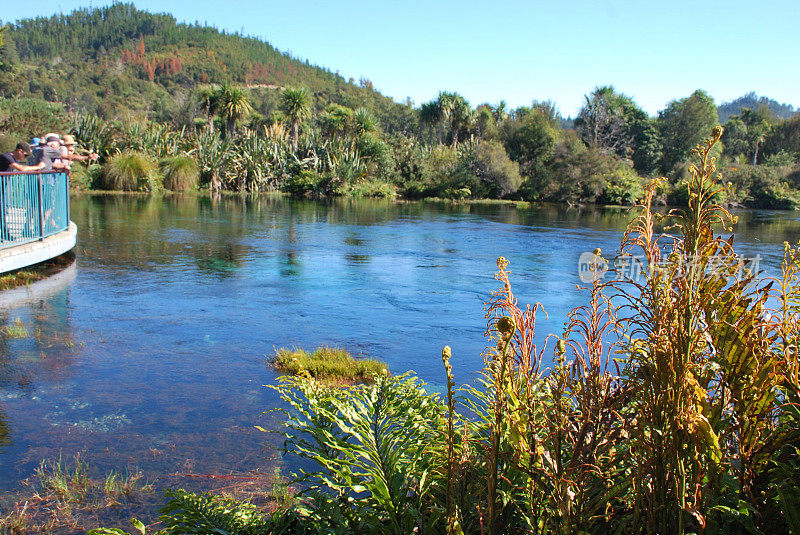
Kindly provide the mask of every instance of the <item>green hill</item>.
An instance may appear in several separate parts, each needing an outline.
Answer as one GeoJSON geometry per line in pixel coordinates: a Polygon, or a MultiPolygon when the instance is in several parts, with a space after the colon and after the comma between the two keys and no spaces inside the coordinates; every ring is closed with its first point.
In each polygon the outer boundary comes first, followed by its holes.
{"type": "Polygon", "coordinates": [[[274,110],[278,89],[289,86],[303,86],[310,90],[318,109],[332,102],[352,107],[365,106],[380,117],[385,127],[392,128],[391,118],[405,107],[373,90],[369,80],[345,80],[342,76],[279,51],[269,44],[257,39],[228,33],[209,27],[179,23],[170,14],[155,14],[137,9],[133,4],[116,4],[108,7],[76,10],[70,14],[22,20],[9,25],[4,34],[5,41],[0,78],[0,96],[35,96],[48,101],[64,103],[67,107],[110,117],[129,113],[146,114],[153,119],[165,121],[180,114],[181,107],[192,105],[187,97],[191,90],[200,84],[230,82],[251,88],[251,99],[257,111],[266,115],[274,110]]]}
{"type": "Polygon", "coordinates": [[[730,102],[723,103],[718,107],[718,111],[720,122],[724,124],[732,115],[739,115],[742,109],[747,109],[756,110],[760,107],[765,107],[770,109],[775,116],[780,119],[787,119],[793,116],[797,111],[792,105],[780,103],[773,99],[764,96],[760,97],[752,91],[730,102]]]}

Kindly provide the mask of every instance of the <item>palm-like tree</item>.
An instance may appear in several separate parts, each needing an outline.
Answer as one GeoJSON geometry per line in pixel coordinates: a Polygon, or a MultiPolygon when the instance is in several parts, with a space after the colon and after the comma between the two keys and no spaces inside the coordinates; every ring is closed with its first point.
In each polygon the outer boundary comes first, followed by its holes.
{"type": "Polygon", "coordinates": [[[353,116],[354,127],[356,135],[373,132],[377,130],[378,124],[377,120],[373,114],[364,108],[357,108],[353,116]]]}
{"type": "Polygon", "coordinates": [[[459,133],[461,129],[469,127],[474,121],[474,113],[466,99],[457,93],[444,92],[440,92],[438,99],[439,107],[442,119],[449,123],[451,129],[452,139],[452,146],[456,148],[458,141],[459,133]]]}
{"type": "Polygon", "coordinates": [[[207,121],[206,126],[212,134],[214,130],[214,117],[216,113],[216,108],[217,94],[221,88],[215,85],[201,85],[196,90],[196,96],[199,103],[205,110],[207,121]]]}
{"type": "Polygon", "coordinates": [[[429,129],[429,133],[437,129],[438,140],[441,144],[441,133],[437,126],[441,124],[442,118],[442,111],[438,99],[430,102],[424,103],[420,106],[419,115],[420,123],[426,125],[429,129]]]}
{"type": "Polygon", "coordinates": [[[322,129],[326,136],[332,139],[347,135],[348,131],[350,130],[354,111],[349,108],[336,104],[330,104],[320,118],[322,129]]]}
{"type": "Polygon", "coordinates": [[[246,92],[240,87],[230,85],[226,83],[221,86],[214,99],[216,112],[220,115],[225,122],[227,136],[231,136],[235,130],[236,122],[241,118],[251,113],[253,109],[249,102],[246,92]]]}
{"type": "Polygon", "coordinates": [[[309,116],[310,112],[310,97],[308,91],[304,88],[286,88],[282,95],[282,110],[291,123],[291,143],[293,152],[296,152],[298,143],[300,122],[309,116]]]}

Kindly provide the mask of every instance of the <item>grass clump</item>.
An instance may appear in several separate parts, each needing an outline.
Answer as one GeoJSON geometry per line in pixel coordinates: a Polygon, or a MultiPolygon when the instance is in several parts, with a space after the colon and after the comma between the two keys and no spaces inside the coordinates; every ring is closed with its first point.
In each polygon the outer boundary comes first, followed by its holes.
{"type": "Polygon", "coordinates": [[[25,269],[14,271],[0,276],[0,291],[30,284],[46,277],[47,275],[36,271],[25,269]]]}
{"type": "Polygon", "coordinates": [[[133,152],[127,152],[112,157],[103,165],[101,185],[104,189],[126,191],[156,191],[160,189],[161,185],[155,162],[145,154],[133,152]]]}
{"type": "Polygon", "coordinates": [[[7,340],[28,338],[29,332],[24,323],[18,318],[13,320],[11,324],[0,327],[0,337],[1,337],[7,340]]]}
{"type": "MultiPolygon", "coordinates": [[[[79,454],[71,460],[43,460],[32,477],[21,482],[27,489],[12,493],[0,493],[0,534],[19,535],[39,533],[67,533],[84,532],[87,525],[95,525],[118,521],[119,516],[135,512],[144,513],[155,506],[155,495],[151,485],[142,483],[142,474],[138,471],[122,473],[112,471],[104,477],[92,477],[94,470],[79,454]]],[[[112,529],[105,533],[118,533],[112,529]]]]}
{"type": "Polygon", "coordinates": [[[340,383],[370,383],[375,375],[389,373],[386,365],[379,360],[366,358],[356,358],[344,349],[326,346],[322,346],[311,352],[297,348],[279,348],[271,361],[274,367],[279,371],[292,375],[299,375],[305,372],[315,379],[320,381],[340,383]]]}
{"type": "Polygon", "coordinates": [[[164,178],[163,183],[165,188],[172,191],[188,191],[196,189],[199,181],[200,174],[198,165],[194,158],[185,154],[179,155],[162,159],[160,163],[160,169],[164,178]]]}

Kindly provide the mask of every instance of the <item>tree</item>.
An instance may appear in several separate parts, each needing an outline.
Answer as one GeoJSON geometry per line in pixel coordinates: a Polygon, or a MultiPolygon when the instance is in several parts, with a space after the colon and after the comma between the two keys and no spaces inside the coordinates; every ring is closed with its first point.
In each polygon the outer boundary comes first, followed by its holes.
{"type": "Polygon", "coordinates": [[[673,169],[676,164],[686,161],[689,156],[691,150],[709,136],[712,130],[718,123],[717,109],[712,98],[705,91],[697,90],[688,97],[670,102],[666,108],[659,113],[658,124],[664,148],[662,159],[662,170],[667,172],[673,169]]]}
{"type": "Polygon", "coordinates": [[[196,90],[196,96],[197,100],[204,109],[207,120],[206,126],[212,134],[214,130],[214,116],[216,115],[217,95],[220,88],[215,85],[199,85],[196,90]]]}
{"type": "Polygon", "coordinates": [[[438,140],[441,144],[441,133],[439,127],[442,121],[442,112],[438,100],[436,101],[432,101],[422,104],[419,111],[419,119],[420,123],[428,128],[431,136],[435,130],[438,136],[438,140]]]}
{"type": "Polygon", "coordinates": [[[721,140],[723,144],[726,155],[735,158],[748,153],[749,149],[747,126],[738,115],[732,115],[724,125],[724,131],[721,140]]]}
{"type": "Polygon", "coordinates": [[[291,123],[291,143],[293,152],[297,151],[299,136],[299,128],[301,121],[307,118],[310,114],[310,97],[308,91],[304,88],[287,88],[283,91],[282,98],[282,110],[291,123]]]}
{"type": "Polygon", "coordinates": [[[488,104],[481,104],[476,109],[476,127],[478,135],[481,139],[496,140],[498,137],[498,122],[493,112],[492,106],[488,104]]]}
{"type": "Polygon", "coordinates": [[[794,154],[796,159],[800,158],[800,113],[790,118],[776,124],[766,136],[764,143],[764,155],[766,156],[779,153],[785,151],[794,154]]]}
{"type": "Polygon", "coordinates": [[[347,136],[352,128],[352,124],[354,112],[350,108],[333,103],[327,106],[325,110],[320,117],[320,124],[324,135],[332,139],[347,136]]]}
{"type": "Polygon", "coordinates": [[[761,105],[755,110],[744,108],[741,112],[741,119],[747,128],[747,136],[750,146],[752,157],[752,165],[758,164],[759,149],[775,122],[775,117],[771,110],[765,105],[761,105]]]}
{"type": "Polygon", "coordinates": [[[559,137],[560,130],[555,122],[542,110],[535,108],[522,112],[518,111],[515,118],[504,122],[502,135],[505,148],[510,158],[519,163],[523,174],[530,178],[542,171],[546,163],[554,153],[555,145],[559,137]]]}
{"type": "Polygon", "coordinates": [[[214,108],[224,122],[226,127],[226,136],[230,137],[234,133],[237,121],[252,112],[253,109],[249,102],[247,94],[243,88],[224,83],[215,94],[213,98],[214,102],[214,108]]]}
{"type": "Polygon", "coordinates": [[[453,148],[457,146],[460,134],[474,125],[477,116],[466,100],[459,93],[441,91],[436,100],[422,105],[420,109],[420,122],[438,131],[439,142],[441,143],[441,132],[438,127],[445,126],[449,129],[453,148]]]}
{"type": "Polygon", "coordinates": [[[465,98],[457,93],[442,91],[438,97],[438,106],[440,111],[441,117],[450,127],[452,146],[456,147],[458,143],[459,134],[463,129],[467,129],[474,123],[475,115],[465,98]]]}
{"type": "Polygon", "coordinates": [[[356,109],[353,115],[353,125],[356,135],[361,135],[377,131],[378,127],[378,121],[372,113],[361,106],[360,108],[356,109]]]}
{"type": "Polygon", "coordinates": [[[627,157],[633,151],[633,136],[628,127],[625,106],[626,100],[632,104],[628,98],[623,95],[618,95],[612,86],[603,86],[595,89],[593,93],[585,96],[585,104],[581,109],[575,121],[575,128],[582,140],[589,146],[595,149],[627,157]]]}
{"type": "Polygon", "coordinates": [[[484,182],[489,196],[496,197],[502,197],[516,192],[523,181],[519,171],[519,164],[510,159],[501,143],[493,140],[480,140],[471,145],[466,157],[467,165],[477,178],[484,182]]]}
{"type": "Polygon", "coordinates": [[[663,146],[656,123],[652,118],[646,116],[634,119],[629,125],[629,129],[633,136],[633,148],[632,161],[634,169],[641,174],[646,176],[655,174],[663,153],[663,146]]]}

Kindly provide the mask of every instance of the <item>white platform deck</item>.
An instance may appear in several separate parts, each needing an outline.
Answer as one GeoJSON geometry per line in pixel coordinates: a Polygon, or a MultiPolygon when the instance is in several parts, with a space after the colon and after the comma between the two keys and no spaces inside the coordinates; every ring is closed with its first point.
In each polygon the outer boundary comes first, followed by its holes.
{"type": "Polygon", "coordinates": [[[71,220],[67,229],[57,234],[48,237],[40,241],[29,242],[21,245],[0,250],[0,273],[18,269],[54,258],[74,248],[77,238],[77,227],[71,220]]]}

